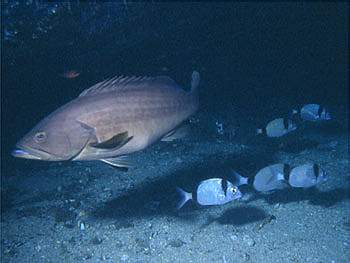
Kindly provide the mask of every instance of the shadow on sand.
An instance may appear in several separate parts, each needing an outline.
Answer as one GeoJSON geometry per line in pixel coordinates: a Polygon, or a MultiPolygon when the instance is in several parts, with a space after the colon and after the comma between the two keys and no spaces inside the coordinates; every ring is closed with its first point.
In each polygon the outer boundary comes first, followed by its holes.
{"type": "Polygon", "coordinates": [[[231,209],[226,210],[220,217],[215,220],[217,222],[224,225],[232,225],[239,226],[255,222],[260,221],[268,217],[269,215],[263,210],[259,208],[252,206],[241,206],[239,207],[235,207],[231,209]]]}
{"type": "Polygon", "coordinates": [[[263,199],[269,204],[274,204],[279,203],[284,204],[294,202],[308,201],[312,205],[321,206],[326,208],[333,206],[337,203],[350,198],[349,189],[343,188],[336,188],[332,190],[328,191],[321,191],[315,187],[307,189],[297,188],[290,188],[277,191],[270,194],[257,194],[253,199],[249,200],[250,202],[259,199],[263,199]]]}
{"type": "MultiPolygon", "coordinates": [[[[233,155],[210,155],[198,162],[191,163],[184,168],[180,168],[154,181],[143,183],[132,189],[127,191],[122,195],[104,203],[97,205],[97,208],[92,212],[92,216],[97,219],[116,219],[144,217],[152,217],[160,215],[178,217],[184,220],[191,219],[199,214],[203,214],[208,207],[201,207],[189,201],[179,212],[175,209],[178,198],[175,190],[177,186],[182,188],[186,191],[190,192],[194,190],[199,182],[206,179],[216,177],[226,177],[229,181],[232,168],[246,176],[252,176],[257,170],[274,162],[274,152],[269,153],[264,149],[260,153],[233,155]]],[[[349,198],[348,189],[338,188],[330,191],[322,192],[315,188],[311,189],[303,189],[291,188],[282,190],[266,195],[257,193],[251,201],[258,199],[264,199],[268,204],[297,202],[301,201],[308,200],[310,204],[326,207],[330,207],[343,200],[349,198]]],[[[245,214],[249,215],[249,211],[257,216],[257,221],[265,216],[263,211],[258,211],[254,208],[250,207],[245,214]]],[[[225,223],[230,218],[229,214],[222,218],[220,222],[225,223]]],[[[232,218],[232,224],[239,224],[239,219],[232,218]]],[[[242,222],[251,220],[242,218],[242,222]]],[[[246,209],[237,208],[241,212],[246,209]]],[[[234,216],[236,212],[229,212],[234,216]]]]}
{"type": "MultiPolygon", "coordinates": [[[[169,215],[178,217],[180,212],[175,209],[178,198],[175,189],[178,186],[189,192],[194,190],[197,184],[201,181],[209,178],[218,177],[225,177],[229,179],[232,167],[245,172],[242,174],[252,174],[261,167],[273,162],[272,154],[262,154],[230,155],[222,156],[214,155],[208,156],[203,160],[199,162],[191,164],[185,168],[179,169],[155,181],[141,184],[135,188],[126,192],[122,195],[114,199],[102,204],[93,212],[93,216],[97,218],[110,219],[137,217],[143,217],[159,215],[169,215]]],[[[181,209],[181,212],[193,211],[194,213],[205,210],[205,207],[200,207],[190,202],[181,209]]],[[[187,216],[182,217],[184,220],[187,216]]]]}

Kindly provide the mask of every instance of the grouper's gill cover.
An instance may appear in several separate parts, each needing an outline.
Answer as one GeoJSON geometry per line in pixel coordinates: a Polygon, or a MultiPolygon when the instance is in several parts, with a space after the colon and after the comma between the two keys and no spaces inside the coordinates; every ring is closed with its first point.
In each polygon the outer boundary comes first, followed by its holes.
{"type": "Polygon", "coordinates": [[[24,158],[54,161],[68,160],[72,158],[80,152],[82,148],[86,145],[91,136],[92,131],[87,127],[76,121],[73,114],[66,114],[65,108],[69,108],[69,104],[67,104],[52,113],[40,122],[16,144],[16,147],[27,153],[24,158]]]}

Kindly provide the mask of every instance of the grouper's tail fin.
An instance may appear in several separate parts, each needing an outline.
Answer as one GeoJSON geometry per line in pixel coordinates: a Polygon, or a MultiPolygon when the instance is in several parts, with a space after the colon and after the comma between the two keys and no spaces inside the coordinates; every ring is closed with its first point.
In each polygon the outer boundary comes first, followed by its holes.
{"type": "Polygon", "coordinates": [[[193,71],[191,79],[191,91],[192,93],[196,93],[198,92],[198,88],[200,81],[200,75],[197,71],[193,71]]]}

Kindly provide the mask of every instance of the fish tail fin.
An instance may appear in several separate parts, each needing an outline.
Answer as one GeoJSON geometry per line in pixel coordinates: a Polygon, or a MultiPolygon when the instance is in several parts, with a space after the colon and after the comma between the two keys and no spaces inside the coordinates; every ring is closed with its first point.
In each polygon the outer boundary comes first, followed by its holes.
{"type": "Polygon", "coordinates": [[[296,109],[292,109],[291,115],[294,115],[299,113],[300,112],[296,109]]]}
{"type": "Polygon", "coordinates": [[[232,171],[232,175],[234,179],[233,182],[234,185],[238,187],[238,186],[248,184],[248,178],[246,177],[244,177],[237,172],[233,170],[232,171]]]}
{"type": "Polygon", "coordinates": [[[295,117],[293,116],[299,114],[300,111],[297,109],[292,109],[288,114],[288,119],[292,119],[295,117]]]}
{"type": "Polygon", "coordinates": [[[286,175],[281,173],[278,173],[276,176],[276,180],[279,181],[289,181],[287,180],[286,179],[286,175]]]}
{"type": "Polygon", "coordinates": [[[196,93],[198,92],[198,88],[200,81],[200,76],[199,72],[195,71],[193,71],[191,79],[191,91],[192,93],[196,93]]]}
{"type": "Polygon", "coordinates": [[[177,208],[178,210],[182,208],[186,202],[192,199],[192,194],[187,192],[182,189],[178,187],[176,187],[176,190],[180,197],[180,199],[177,204],[177,208]]]}

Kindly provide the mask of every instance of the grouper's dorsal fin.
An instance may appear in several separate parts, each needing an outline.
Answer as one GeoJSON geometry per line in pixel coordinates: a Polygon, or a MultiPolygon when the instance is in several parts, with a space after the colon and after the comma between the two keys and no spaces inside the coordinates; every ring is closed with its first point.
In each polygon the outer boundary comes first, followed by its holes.
{"type": "Polygon", "coordinates": [[[132,139],[132,136],[128,137],[128,132],[122,132],[124,133],[120,133],[105,141],[98,143],[91,143],[90,146],[96,148],[106,150],[115,150],[120,148],[123,146],[132,139]]]}
{"type": "Polygon", "coordinates": [[[175,81],[170,78],[165,76],[151,77],[137,77],[133,76],[131,77],[118,76],[102,81],[83,91],[78,97],[89,96],[109,92],[117,91],[121,89],[130,88],[144,87],[149,86],[169,86],[178,87],[175,81]]]}

